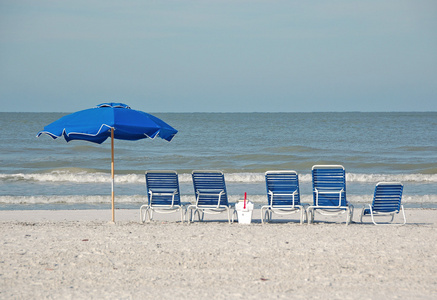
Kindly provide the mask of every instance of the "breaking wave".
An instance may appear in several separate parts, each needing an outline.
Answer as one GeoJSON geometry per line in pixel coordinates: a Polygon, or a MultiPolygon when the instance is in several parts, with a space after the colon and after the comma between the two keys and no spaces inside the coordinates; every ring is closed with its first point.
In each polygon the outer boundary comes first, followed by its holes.
{"type": "MultiPolygon", "coordinates": [[[[22,173],[14,174],[0,174],[0,182],[15,182],[19,181],[30,182],[53,183],[60,183],[64,182],[75,183],[105,183],[110,182],[111,178],[110,174],[101,172],[91,172],[81,171],[77,172],[67,171],[53,171],[48,173],[42,173],[26,174],[22,173]]],[[[437,183],[437,174],[369,174],[347,173],[346,178],[348,182],[367,183],[374,183],[382,181],[394,181],[420,183],[437,183]]],[[[247,183],[253,183],[264,182],[264,173],[225,173],[226,182],[247,183]]],[[[143,184],[145,181],[144,174],[115,174],[115,181],[120,184],[136,184],[138,183],[143,184]]],[[[184,183],[191,182],[191,174],[183,173],[179,175],[179,182],[184,183]]],[[[299,174],[299,180],[302,182],[311,182],[311,174],[299,174]]]]}

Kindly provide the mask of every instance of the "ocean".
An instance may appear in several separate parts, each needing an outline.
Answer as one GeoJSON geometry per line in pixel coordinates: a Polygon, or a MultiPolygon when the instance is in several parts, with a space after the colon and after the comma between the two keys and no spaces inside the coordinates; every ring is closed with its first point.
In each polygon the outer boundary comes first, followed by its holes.
{"type": "MultiPolygon", "coordinates": [[[[375,184],[381,181],[401,181],[404,185],[403,203],[408,207],[437,208],[437,112],[412,112],[370,113],[349,112],[345,113],[159,113],[153,114],[180,131],[170,143],[161,139],[132,141],[115,140],[115,196],[116,208],[139,208],[146,200],[144,171],[149,170],[177,170],[179,177],[183,202],[195,201],[191,178],[191,170],[220,170],[224,172],[230,201],[238,201],[247,192],[249,199],[259,205],[266,203],[267,199],[264,175],[267,170],[294,170],[298,172],[303,202],[312,203],[311,166],[318,164],[342,164],[347,171],[347,199],[358,207],[371,202],[375,184]]],[[[0,113],[1,134],[0,139],[0,210],[38,209],[109,209],[111,205],[111,184],[110,175],[111,153],[109,140],[100,145],[82,141],[66,142],[62,139],[52,140],[47,134],[37,138],[36,134],[46,125],[66,114],[60,113],[0,113]]]]}

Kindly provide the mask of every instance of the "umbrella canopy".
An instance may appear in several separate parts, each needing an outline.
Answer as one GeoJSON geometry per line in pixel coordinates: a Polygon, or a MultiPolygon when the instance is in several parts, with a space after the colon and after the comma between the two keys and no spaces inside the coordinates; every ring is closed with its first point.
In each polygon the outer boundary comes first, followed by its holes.
{"type": "Polygon", "coordinates": [[[100,144],[104,142],[109,137],[111,137],[111,145],[112,161],[111,166],[112,188],[112,221],[115,221],[114,208],[114,139],[131,140],[137,140],[145,138],[152,138],[159,137],[170,142],[178,131],[160,119],[144,112],[131,109],[128,105],[121,103],[103,103],[93,108],[84,110],[71,114],[67,115],[52,123],[44,127],[42,131],[38,132],[37,137],[44,133],[55,139],[63,136],[66,141],[77,140],[83,140],[100,144]]]}
{"type": "Polygon", "coordinates": [[[67,142],[74,140],[84,140],[100,144],[104,142],[108,137],[111,137],[111,128],[114,129],[114,138],[125,140],[137,140],[145,138],[154,138],[158,136],[170,142],[177,131],[165,122],[154,116],[141,111],[131,109],[128,105],[121,103],[103,103],[94,108],[84,110],[65,116],[54,122],[44,127],[45,128],[36,135],[39,136],[44,133],[55,139],[63,136],[67,142]]]}

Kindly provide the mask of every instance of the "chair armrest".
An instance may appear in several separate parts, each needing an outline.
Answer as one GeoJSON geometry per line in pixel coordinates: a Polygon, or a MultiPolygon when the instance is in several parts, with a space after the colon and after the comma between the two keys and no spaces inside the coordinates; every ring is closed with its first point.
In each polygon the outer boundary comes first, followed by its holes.
{"type": "Polygon", "coordinates": [[[315,187],[313,192],[316,193],[316,204],[318,207],[318,195],[321,194],[339,194],[339,202],[338,207],[342,206],[341,205],[341,196],[344,191],[343,187],[341,190],[337,191],[320,191],[316,188],[315,187]]]}
{"type": "Polygon", "coordinates": [[[196,191],[197,197],[196,201],[196,205],[197,207],[200,195],[216,195],[219,197],[217,207],[218,208],[220,207],[221,197],[226,192],[223,190],[198,190],[196,191]]]}
{"type": "Polygon", "coordinates": [[[270,201],[272,204],[273,196],[275,195],[292,196],[293,200],[293,208],[295,204],[295,196],[298,191],[297,188],[293,193],[289,194],[291,193],[276,193],[276,194],[269,190],[268,193],[271,198],[270,197],[270,201]]]}
{"type": "Polygon", "coordinates": [[[151,189],[149,189],[150,198],[150,202],[152,202],[153,196],[153,195],[160,196],[172,196],[172,200],[171,207],[175,206],[174,205],[174,199],[176,194],[178,194],[177,190],[172,191],[158,190],[154,191],[151,189]]]}

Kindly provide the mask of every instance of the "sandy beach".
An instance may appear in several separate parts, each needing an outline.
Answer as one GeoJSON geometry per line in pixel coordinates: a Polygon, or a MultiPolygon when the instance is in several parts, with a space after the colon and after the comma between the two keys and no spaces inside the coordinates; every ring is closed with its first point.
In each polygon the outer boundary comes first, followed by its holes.
{"type": "MultiPolygon", "coordinates": [[[[259,210],[254,212],[254,221],[251,225],[229,224],[220,217],[203,223],[182,224],[176,220],[178,215],[157,215],[157,219],[149,223],[139,224],[139,210],[116,210],[116,224],[110,222],[110,210],[34,211],[0,211],[0,230],[2,238],[0,250],[0,299],[196,299],[372,299],[436,299],[437,292],[437,209],[408,209],[406,213],[408,224],[404,226],[378,226],[356,223],[345,227],[343,218],[316,218],[316,223],[310,226],[281,220],[268,224],[259,224],[259,210]]],[[[354,221],[359,221],[359,209],[354,214],[354,221]]]]}

